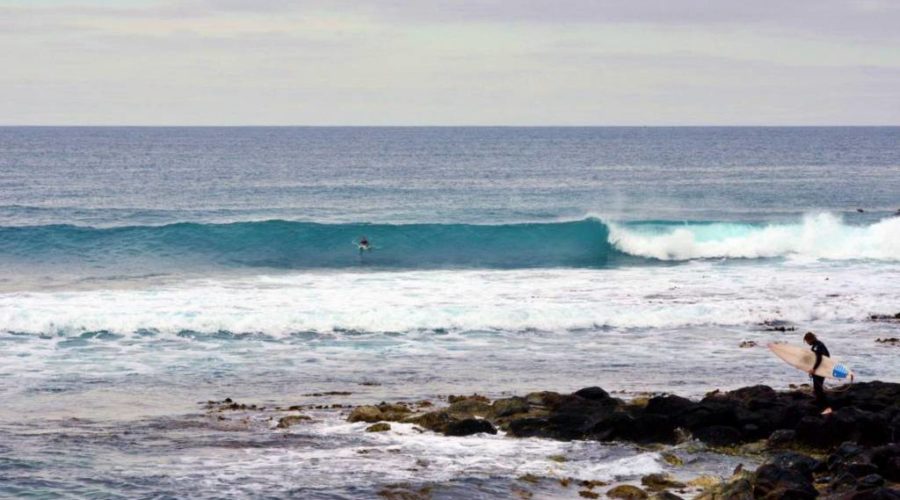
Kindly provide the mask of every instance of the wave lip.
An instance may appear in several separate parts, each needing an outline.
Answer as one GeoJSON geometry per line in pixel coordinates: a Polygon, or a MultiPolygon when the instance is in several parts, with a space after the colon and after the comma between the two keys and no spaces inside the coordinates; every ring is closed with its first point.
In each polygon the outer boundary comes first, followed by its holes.
{"type": "Polygon", "coordinates": [[[806,215],[801,222],[796,224],[701,223],[675,225],[670,223],[609,224],[609,242],[614,249],[633,256],[666,261],[683,261],[697,259],[730,258],[750,259],[769,258],[786,258],[804,260],[869,260],[900,261],[900,217],[888,218],[867,226],[847,225],[841,218],[829,213],[806,215]]]}

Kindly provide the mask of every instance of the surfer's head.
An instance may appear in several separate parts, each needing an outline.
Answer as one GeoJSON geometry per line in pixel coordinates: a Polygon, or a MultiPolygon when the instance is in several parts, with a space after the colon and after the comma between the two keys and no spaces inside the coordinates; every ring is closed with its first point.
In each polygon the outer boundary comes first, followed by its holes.
{"type": "Polygon", "coordinates": [[[815,334],[811,332],[807,332],[804,336],[804,338],[803,338],[805,342],[811,345],[817,340],[817,338],[815,334]]]}

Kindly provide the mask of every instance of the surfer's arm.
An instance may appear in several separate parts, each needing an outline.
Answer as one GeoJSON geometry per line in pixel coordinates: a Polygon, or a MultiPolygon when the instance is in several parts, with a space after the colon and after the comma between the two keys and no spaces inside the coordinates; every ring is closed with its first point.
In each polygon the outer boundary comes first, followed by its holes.
{"type": "Polygon", "coordinates": [[[813,351],[816,355],[816,360],[813,367],[811,371],[813,374],[820,365],[822,361],[823,355],[820,348],[816,345],[813,350],[813,351]]]}

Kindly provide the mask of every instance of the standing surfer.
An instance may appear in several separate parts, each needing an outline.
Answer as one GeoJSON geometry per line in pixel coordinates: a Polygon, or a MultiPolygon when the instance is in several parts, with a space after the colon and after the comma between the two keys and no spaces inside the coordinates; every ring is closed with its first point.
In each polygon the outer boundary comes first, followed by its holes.
{"type": "Polygon", "coordinates": [[[816,354],[816,360],[812,369],[808,372],[812,379],[815,397],[817,406],[822,410],[821,414],[825,415],[830,414],[832,410],[829,405],[824,389],[824,377],[815,375],[815,372],[821,364],[823,357],[830,357],[830,353],[824,343],[817,338],[812,332],[807,332],[804,337],[804,341],[811,346],[811,350],[816,354]]]}

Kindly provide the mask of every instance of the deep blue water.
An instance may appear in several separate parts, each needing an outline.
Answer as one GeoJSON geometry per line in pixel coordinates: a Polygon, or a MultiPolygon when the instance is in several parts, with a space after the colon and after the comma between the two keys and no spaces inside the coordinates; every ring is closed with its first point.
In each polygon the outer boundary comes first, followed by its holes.
{"type": "Polygon", "coordinates": [[[900,128],[416,128],[6,128],[0,128],[0,222],[3,226],[52,224],[127,225],[270,219],[302,220],[316,222],[390,222],[501,223],[583,217],[589,213],[634,219],[770,220],[815,210],[851,212],[860,207],[872,212],[892,212],[900,208],[900,128]]]}

